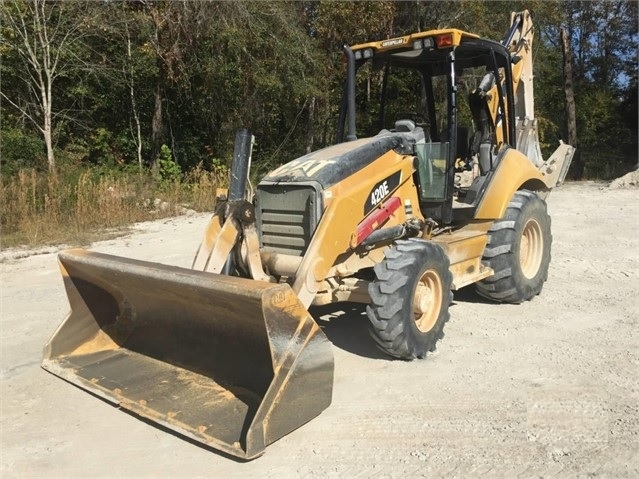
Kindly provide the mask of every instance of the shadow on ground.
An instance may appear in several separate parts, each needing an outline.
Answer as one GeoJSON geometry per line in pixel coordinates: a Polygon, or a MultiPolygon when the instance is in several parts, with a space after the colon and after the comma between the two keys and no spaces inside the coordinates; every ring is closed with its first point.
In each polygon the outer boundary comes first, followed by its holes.
{"type": "Polygon", "coordinates": [[[474,285],[469,285],[457,291],[454,291],[453,305],[456,303],[465,303],[486,304],[494,305],[499,304],[481,296],[477,293],[474,285]]]}
{"type": "MultiPolygon", "coordinates": [[[[369,322],[366,312],[366,305],[359,303],[336,303],[322,306],[311,307],[309,311],[328,338],[333,344],[343,350],[362,357],[377,359],[395,360],[377,348],[369,332],[369,322]]],[[[479,295],[473,285],[454,291],[454,297],[451,307],[458,303],[482,304],[499,305],[479,295]]]]}
{"type": "Polygon", "coordinates": [[[330,341],[339,348],[356,355],[373,359],[381,359],[394,360],[378,349],[368,331],[369,321],[366,315],[366,306],[359,303],[337,303],[321,306],[311,307],[310,312],[330,341]]]}

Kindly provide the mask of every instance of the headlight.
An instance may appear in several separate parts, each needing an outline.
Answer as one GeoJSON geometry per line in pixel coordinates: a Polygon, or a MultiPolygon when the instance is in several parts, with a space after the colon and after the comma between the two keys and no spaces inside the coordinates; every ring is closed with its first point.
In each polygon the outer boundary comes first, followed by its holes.
{"type": "Polygon", "coordinates": [[[428,38],[418,39],[413,43],[413,50],[425,49],[429,49],[433,47],[434,46],[434,42],[432,37],[426,37],[428,38]]]}
{"type": "Polygon", "coordinates": [[[373,50],[372,48],[368,48],[363,50],[358,50],[354,52],[356,61],[357,60],[373,58],[373,50]]]}

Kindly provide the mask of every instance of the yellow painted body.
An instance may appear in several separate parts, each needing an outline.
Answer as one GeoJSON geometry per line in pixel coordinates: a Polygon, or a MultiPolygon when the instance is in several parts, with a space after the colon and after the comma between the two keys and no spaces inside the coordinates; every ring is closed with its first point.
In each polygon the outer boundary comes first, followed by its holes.
{"type": "Polygon", "coordinates": [[[536,191],[548,189],[543,177],[539,170],[532,165],[528,158],[518,151],[513,149],[508,149],[495,171],[489,187],[479,204],[475,215],[475,219],[498,219],[502,217],[514,193],[525,185],[531,190],[536,191]]]}
{"type": "MultiPolygon", "coordinates": [[[[347,178],[324,191],[325,210],[317,229],[296,273],[293,289],[304,305],[311,305],[318,293],[330,287],[327,282],[327,278],[347,278],[363,268],[372,267],[383,259],[386,244],[365,252],[352,248],[352,239],[359,225],[364,219],[363,209],[372,186],[396,172],[401,171],[400,185],[386,198],[399,197],[402,205],[381,227],[387,228],[405,223],[409,218],[403,206],[407,200],[413,207],[412,218],[424,219],[419,209],[418,189],[414,182],[413,156],[399,154],[391,150],[369,165],[347,178]]],[[[493,272],[480,263],[486,244],[488,230],[493,221],[502,217],[514,193],[523,187],[536,191],[547,189],[543,176],[523,154],[510,148],[505,153],[494,174],[472,221],[456,226],[444,234],[429,239],[441,245],[450,259],[454,289],[482,280],[493,272]]],[[[318,301],[324,303],[328,301],[323,297],[318,301]]]]}
{"type": "Polygon", "coordinates": [[[457,29],[437,29],[421,32],[419,32],[404,36],[385,40],[364,43],[352,46],[351,49],[355,51],[371,48],[378,52],[384,52],[399,48],[404,48],[408,45],[412,45],[415,40],[427,38],[435,38],[448,35],[452,36],[450,46],[457,46],[460,44],[462,37],[473,38],[481,38],[477,35],[457,29]]]}
{"type": "MultiPolygon", "coordinates": [[[[324,201],[325,207],[322,218],[301,263],[293,289],[300,297],[303,304],[311,304],[315,295],[319,290],[338,257],[355,254],[350,249],[351,238],[358,225],[365,217],[363,209],[374,184],[401,170],[400,184],[388,197],[397,196],[402,199],[402,205],[407,198],[414,206],[415,213],[419,216],[417,190],[413,180],[414,169],[411,156],[401,155],[391,150],[372,163],[346,179],[324,191],[324,201]]],[[[407,218],[403,205],[386,222],[385,227],[403,224],[407,218]]]]}

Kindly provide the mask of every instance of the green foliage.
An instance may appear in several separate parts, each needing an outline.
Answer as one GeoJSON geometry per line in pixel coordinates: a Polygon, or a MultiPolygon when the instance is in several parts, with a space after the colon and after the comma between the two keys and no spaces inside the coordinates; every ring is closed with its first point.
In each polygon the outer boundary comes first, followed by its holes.
{"type": "Polygon", "coordinates": [[[230,170],[229,167],[222,159],[218,158],[213,158],[210,163],[211,163],[211,168],[213,172],[222,176],[227,176],[230,170]]]}
{"type": "MultiPolygon", "coordinates": [[[[20,43],[21,19],[34,42],[32,5],[41,5],[52,43],[50,52],[59,59],[52,86],[53,108],[53,142],[60,169],[91,165],[99,176],[139,169],[138,148],[143,166],[152,166],[159,155],[159,174],[167,184],[196,168],[225,174],[231,157],[236,129],[248,126],[260,143],[253,156],[253,173],[257,175],[332,140],[343,83],[342,44],[377,40],[435,28],[457,27],[500,41],[508,27],[510,10],[532,9],[535,13],[535,104],[544,154],[566,135],[561,50],[558,33],[560,26],[569,29],[574,54],[580,160],[574,163],[582,168],[573,175],[610,176],[636,162],[637,146],[636,108],[637,34],[637,2],[532,0],[507,4],[476,0],[395,2],[391,1],[167,2],[94,2],[90,0],[67,2],[8,0],[1,3],[0,45],[2,85],[2,174],[15,175],[23,167],[47,168],[43,144],[40,90],[32,81],[39,76],[34,66],[25,63],[24,42],[20,43]],[[171,145],[170,154],[161,151],[162,144],[171,145]]],[[[379,89],[380,72],[370,72],[362,77],[358,95],[360,133],[369,134],[377,128],[377,114],[366,92],[379,89]]],[[[391,87],[402,93],[418,94],[409,79],[399,79],[391,87]]]]}
{"type": "Polygon", "coordinates": [[[112,166],[116,164],[116,157],[114,153],[114,141],[112,132],[104,128],[97,128],[90,137],[89,160],[96,164],[110,165],[112,166]]]}
{"type": "Polygon", "coordinates": [[[161,186],[164,188],[171,184],[179,181],[181,176],[181,168],[174,160],[170,148],[166,145],[161,145],[160,154],[158,161],[159,168],[158,172],[161,186]]]}
{"type": "Polygon", "coordinates": [[[633,135],[624,120],[620,103],[614,92],[606,88],[598,88],[593,86],[583,90],[577,99],[577,123],[579,135],[579,145],[583,151],[582,158],[584,170],[581,175],[585,178],[591,178],[612,179],[629,171],[636,163],[636,154],[631,156],[624,153],[630,150],[633,135]]]}
{"type": "Polygon", "coordinates": [[[339,51],[344,43],[349,44],[361,43],[375,39],[386,37],[392,29],[396,5],[391,1],[365,1],[361,2],[339,1],[320,1],[317,7],[317,19],[315,27],[324,44],[328,51],[339,51]]]}
{"type": "Polygon", "coordinates": [[[44,148],[43,141],[38,137],[24,129],[12,128],[0,131],[1,139],[0,166],[0,171],[5,175],[15,175],[20,169],[33,168],[37,168],[43,166],[44,148]]]}

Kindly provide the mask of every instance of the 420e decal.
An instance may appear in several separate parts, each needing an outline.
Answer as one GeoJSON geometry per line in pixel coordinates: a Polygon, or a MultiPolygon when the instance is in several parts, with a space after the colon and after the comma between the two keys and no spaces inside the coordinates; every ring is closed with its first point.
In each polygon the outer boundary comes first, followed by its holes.
{"type": "Polygon", "coordinates": [[[397,171],[397,172],[375,184],[368,196],[367,202],[365,203],[364,210],[364,214],[367,214],[394,191],[399,185],[401,178],[401,171],[397,171]]]}

